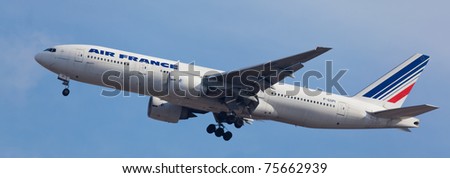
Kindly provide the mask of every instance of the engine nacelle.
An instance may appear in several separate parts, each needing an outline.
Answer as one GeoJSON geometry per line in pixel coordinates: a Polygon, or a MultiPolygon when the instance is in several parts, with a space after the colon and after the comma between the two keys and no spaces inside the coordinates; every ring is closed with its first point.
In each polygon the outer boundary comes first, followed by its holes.
{"type": "Polygon", "coordinates": [[[148,117],[152,118],[156,120],[172,123],[176,123],[181,119],[187,119],[191,117],[196,117],[196,115],[191,112],[188,108],[177,105],[172,104],[168,102],[157,97],[150,97],[149,101],[148,110],[148,117]]]}

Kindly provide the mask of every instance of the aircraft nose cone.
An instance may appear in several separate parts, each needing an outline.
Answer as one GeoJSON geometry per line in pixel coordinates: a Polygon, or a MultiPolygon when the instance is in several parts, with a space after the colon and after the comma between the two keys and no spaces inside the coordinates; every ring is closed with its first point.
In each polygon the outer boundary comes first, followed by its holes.
{"type": "Polygon", "coordinates": [[[43,54],[41,53],[39,53],[35,55],[34,58],[40,65],[43,65],[43,54]]]}
{"type": "Polygon", "coordinates": [[[51,64],[51,62],[47,55],[46,55],[43,53],[39,53],[34,56],[34,57],[37,62],[42,66],[48,68],[51,64]]]}

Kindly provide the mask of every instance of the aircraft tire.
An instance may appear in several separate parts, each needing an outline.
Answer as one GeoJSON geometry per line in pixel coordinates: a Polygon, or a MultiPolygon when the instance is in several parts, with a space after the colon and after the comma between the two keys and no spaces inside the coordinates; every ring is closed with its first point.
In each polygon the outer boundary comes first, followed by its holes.
{"type": "Polygon", "coordinates": [[[220,127],[216,129],[214,133],[215,133],[216,137],[221,137],[224,133],[224,129],[220,127]]]}
{"type": "Polygon", "coordinates": [[[223,138],[225,141],[229,141],[232,137],[232,133],[228,131],[223,134],[223,138]]]}
{"type": "Polygon", "coordinates": [[[62,91],[62,95],[64,96],[68,96],[70,92],[70,90],[66,88],[62,91]]]}
{"type": "Polygon", "coordinates": [[[207,128],[207,130],[206,128],[207,133],[211,134],[215,132],[216,130],[216,126],[214,124],[210,124],[207,128]]]}

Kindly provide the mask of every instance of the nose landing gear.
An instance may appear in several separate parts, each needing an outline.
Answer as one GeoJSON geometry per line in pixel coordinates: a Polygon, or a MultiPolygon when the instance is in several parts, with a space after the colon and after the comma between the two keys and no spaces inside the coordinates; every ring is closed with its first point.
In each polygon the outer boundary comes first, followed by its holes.
{"type": "Polygon", "coordinates": [[[68,96],[70,92],[69,88],[68,90],[69,86],[69,82],[70,78],[67,76],[63,74],[59,74],[58,77],[59,81],[60,80],[64,82],[62,83],[65,87],[65,89],[63,89],[62,94],[64,96],[68,96]]]}

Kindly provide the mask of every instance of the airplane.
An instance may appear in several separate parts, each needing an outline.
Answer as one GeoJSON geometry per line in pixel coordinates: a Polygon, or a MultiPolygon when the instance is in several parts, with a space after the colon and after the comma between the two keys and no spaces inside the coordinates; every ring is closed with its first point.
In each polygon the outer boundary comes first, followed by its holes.
{"type": "Polygon", "coordinates": [[[194,117],[198,114],[213,113],[215,123],[207,126],[207,132],[228,141],[232,138],[233,134],[227,129],[226,124],[239,128],[256,120],[270,120],[310,128],[353,129],[395,128],[410,132],[410,128],[418,128],[420,121],[416,116],[437,109],[438,107],[426,104],[404,107],[402,105],[429,61],[429,56],[421,54],[414,55],[353,96],[345,96],[321,91],[310,94],[305,92],[308,88],[286,84],[282,82],[286,77],[293,77],[293,73],[303,68],[306,62],[330,50],[332,48],[320,47],[295,55],[232,71],[223,71],[186,63],[133,53],[101,46],[69,44],[50,47],[35,55],[35,59],[40,65],[57,74],[59,79],[65,87],[61,93],[65,96],[69,95],[69,81],[73,80],[114,89],[103,93],[107,95],[116,95],[122,91],[131,92],[150,96],[147,114],[149,118],[170,123],[174,123],[194,117]]]}

